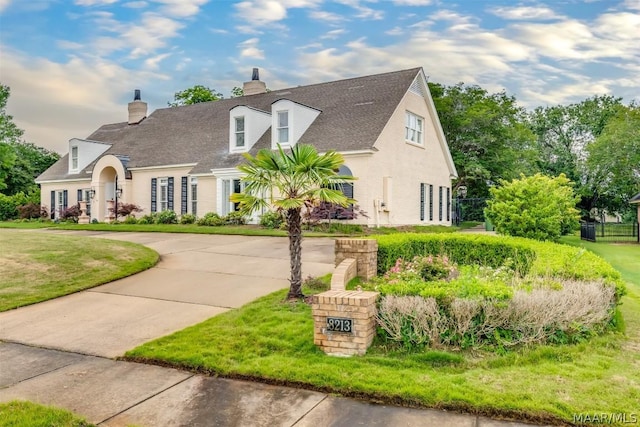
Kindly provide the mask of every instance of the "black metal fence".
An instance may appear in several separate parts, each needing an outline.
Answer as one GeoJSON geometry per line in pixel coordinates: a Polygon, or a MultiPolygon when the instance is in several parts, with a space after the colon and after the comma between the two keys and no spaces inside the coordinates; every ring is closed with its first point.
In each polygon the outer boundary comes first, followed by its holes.
{"type": "Polygon", "coordinates": [[[602,222],[598,223],[594,222],[581,222],[581,239],[594,242],[598,241],[613,242],[640,242],[639,223],[606,223],[602,222]]]}
{"type": "Polygon", "coordinates": [[[458,225],[463,221],[471,221],[484,222],[484,209],[486,205],[487,198],[455,198],[452,202],[452,217],[454,225],[458,225]]]}

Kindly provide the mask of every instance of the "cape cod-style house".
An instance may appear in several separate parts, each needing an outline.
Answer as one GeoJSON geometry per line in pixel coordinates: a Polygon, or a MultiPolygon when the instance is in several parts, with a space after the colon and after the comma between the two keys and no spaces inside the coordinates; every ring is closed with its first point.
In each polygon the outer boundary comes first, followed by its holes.
{"type": "Polygon", "coordinates": [[[346,162],[340,174],[351,174],[359,179],[344,188],[367,214],[354,221],[370,225],[451,224],[451,181],[457,173],[430,94],[424,72],[419,68],[278,90],[267,91],[255,68],[252,80],[244,84],[244,96],[199,104],[159,109],[147,116],[147,104],[140,99],[140,92],[136,90],[134,99],[128,106],[128,121],[103,125],[85,139],[76,138],[69,140],[69,152],[36,179],[41,186],[42,202],[55,220],[65,208],[81,201],[87,202],[90,218],[107,222],[112,216],[109,209],[115,203],[133,203],[142,207],[145,213],[173,210],[178,214],[192,213],[200,217],[210,211],[224,215],[238,208],[228,200],[231,194],[242,190],[241,176],[236,167],[244,160],[242,152],[254,153],[263,148],[290,147],[298,143],[312,144],[320,152],[335,150],[343,154],[346,162]]]}

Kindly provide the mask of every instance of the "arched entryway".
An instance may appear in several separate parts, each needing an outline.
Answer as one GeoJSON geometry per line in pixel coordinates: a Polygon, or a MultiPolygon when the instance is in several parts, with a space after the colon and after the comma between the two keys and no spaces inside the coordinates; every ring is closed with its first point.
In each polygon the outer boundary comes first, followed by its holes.
{"type": "Polygon", "coordinates": [[[110,222],[117,218],[115,214],[119,204],[124,202],[127,196],[126,173],[124,166],[119,158],[110,154],[101,158],[96,164],[93,171],[91,187],[93,193],[92,206],[92,218],[102,222],[110,222]]]}

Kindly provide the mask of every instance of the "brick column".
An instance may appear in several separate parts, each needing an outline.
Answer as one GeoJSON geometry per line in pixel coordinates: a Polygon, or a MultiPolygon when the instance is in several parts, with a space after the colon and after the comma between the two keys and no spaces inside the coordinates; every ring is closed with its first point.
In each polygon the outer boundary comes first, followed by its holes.
{"type": "Polygon", "coordinates": [[[377,275],[377,253],[378,245],[376,240],[364,239],[354,239],[338,238],[335,244],[335,265],[338,266],[344,259],[351,258],[356,259],[357,263],[357,276],[361,277],[367,281],[377,275]]]}
{"type": "Polygon", "coordinates": [[[320,347],[326,354],[348,356],[365,354],[372,342],[376,331],[376,325],[375,316],[377,312],[376,303],[379,293],[366,291],[329,291],[313,296],[312,307],[314,322],[314,343],[320,347]]]}

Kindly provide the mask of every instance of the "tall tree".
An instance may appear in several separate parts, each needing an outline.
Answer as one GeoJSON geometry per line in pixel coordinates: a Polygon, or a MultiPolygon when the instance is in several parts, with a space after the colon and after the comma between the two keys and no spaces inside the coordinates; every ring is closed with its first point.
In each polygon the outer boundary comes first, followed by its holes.
{"type": "Polygon", "coordinates": [[[538,107],[530,115],[530,125],[537,138],[540,155],[538,165],[539,169],[547,175],[556,176],[563,173],[576,184],[576,192],[580,197],[579,207],[585,215],[598,205],[600,197],[597,184],[598,178],[586,164],[588,148],[602,133],[610,119],[615,116],[622,107],[621,99],[607,95],[590,97],[579,103],[564,106],[538,107]]]}
{"type": "Polygon", "coordinates": [[[175,107],[184,105],[188,105],[205,102],[215,101],[223,99],[223,95],[214,89],[200,85],[196,85],[192,87],[175,93],[174,96],[174,102],[168,102],[168,106],[175,107]]]}
{"type": "Polygon", "coordinates": [[[346,197],[337,186],[355,178],[341,175],[336,172],[344,162],[342,155],[332,150],[320,155],[312,145],[296,144],[291,150],[286,152],[278,145],[278,150],[262,149],[254,157],[247,153],[244,154],[247,162],[237,168],[244,174],[242,181],[246,184],[242,193],[236,193],[231,196],[231,201],[240,203],[240,211],[248,215],[261,208],[275,208],[285,214],[289,244],[291,277],[288,299],[299,299],[304,297],[302,290],[302,264],[301,260],[302,248],[302,222],[301,213],[303,208],[309,208],[318,202],[327,202],[345,206],[356,201],[346,197]]]}
{"type": "Polygon", "coordinates": [[[456,183],[456,188],[462,185],[467,186],[469,197],[487,197],[489,186],[502,179],[513,179],[521,173],[533,172],[535,155],[534,144],[535,139],[527,125],[525,110],[517,105],[515,98],[503,92],[492,94],[478,86],[467,86],[462,83],[452,86],[428,83],[459,177],[456,183]]]}
{"type": "Polygon", "coordinates": [[[59,155],[56,153],[30,143],[22,142],[23,131],[16,126],[12,117],[6,113],[5,109],[10,93],[10,87],[0,84],[0,192],[7,195],[11,195],[21,192],[28,193],[37,189],[37,185],[34,180],[36,177],[59,159],[59,155]]]}
{"type": "Polygon", "coordinates": [[[640,106],[632,104],[628,107],[620,108],[617,114],[611,118],[595,141],[588,146],[588,152],[587,167],[594,178],[594,184],[600,197],[596,203],[596,207],[612,212],[624,212],[630,209],[628,200],[640,191],[640,106]]]}

